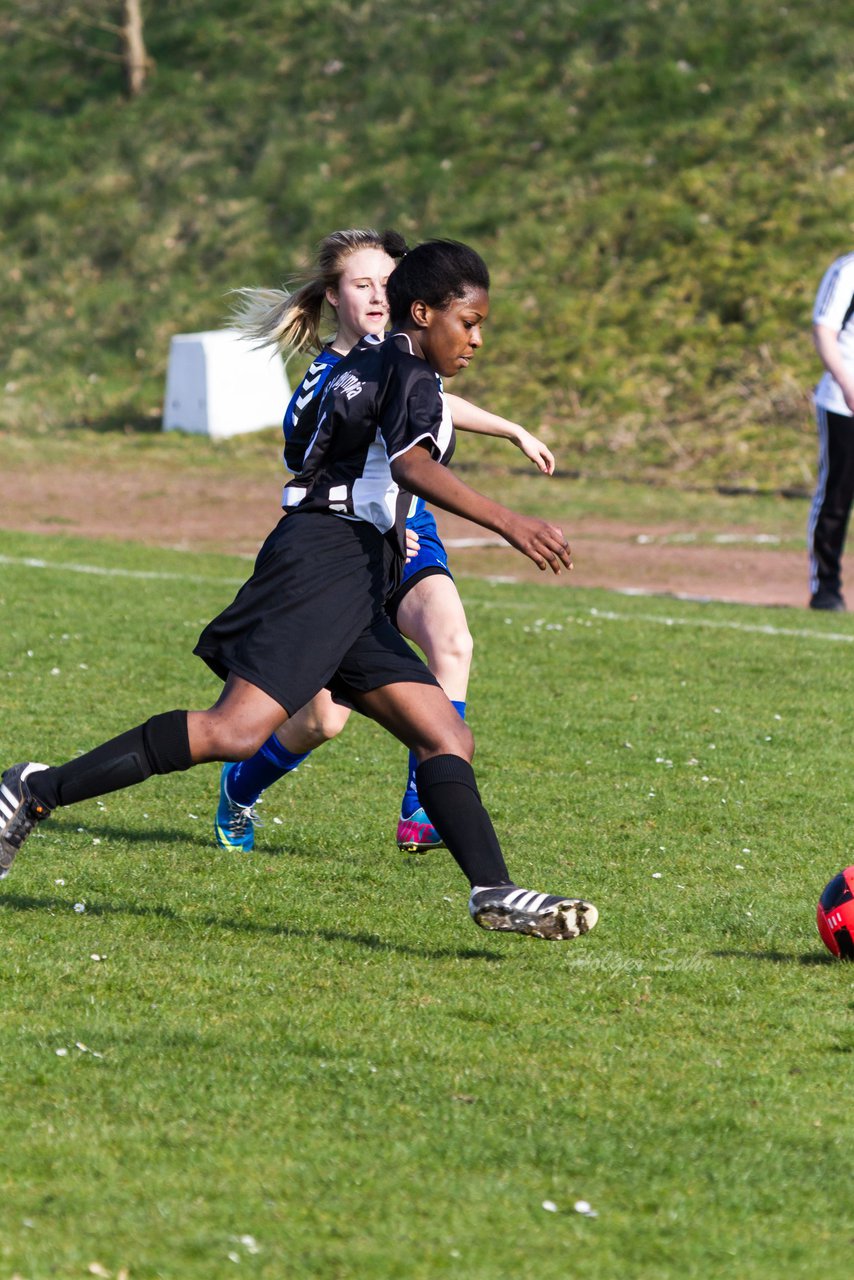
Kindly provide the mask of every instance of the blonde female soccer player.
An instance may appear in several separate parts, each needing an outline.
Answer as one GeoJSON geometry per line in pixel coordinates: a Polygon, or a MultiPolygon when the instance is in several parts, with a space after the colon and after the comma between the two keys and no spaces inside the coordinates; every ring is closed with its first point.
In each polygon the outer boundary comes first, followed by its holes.
{"type": "MultiPolygon", "coordinates": [[[[290,471],[298,474],[316,423],[321,394],[332,371],[364,335],[383,335],[388,321],[386,281],[407,247],[395,231],[338,230],[320,242],[312,275],[295,291],[239,289],[241,301],[235,320],[254,341],[286,351],[312,350],[317,353],[291,400],[284,417],[285,463],[290,471]],[[330,310],[334,318],[335,334],[324,341],[321,336],[323,322],[330,310]]],[[[416,548],[405,565],[401,584],[387,603],[389,615],[402,634],[419,646],[428,664],[460,716],[465,719],[472,641],[464,610],[434,518],[423,499],[414,498],[406,523],[416,548]]],[[[214,830],[220,847],[247,852],[255,846],[256,803],[264,790],[300,765],[313,750],[342,731],[351,710],[336,704],[325,690],[288,721],[251,759],[223,766],[214,830]]],[[[483,410],[458,397],[445,394],[455,428],[508,438],[547,475],[554,471],[554,459],[548,447],[520,425],[483,410]]],[[[397,827],[399,849],[422,853],[442,843],[419,801],[415,779],[416,759],[410,752],[407,777],[397,827]]],[[[287,509],[302,497],[299,484],[284,486],[283,505],[287,509]]]]}

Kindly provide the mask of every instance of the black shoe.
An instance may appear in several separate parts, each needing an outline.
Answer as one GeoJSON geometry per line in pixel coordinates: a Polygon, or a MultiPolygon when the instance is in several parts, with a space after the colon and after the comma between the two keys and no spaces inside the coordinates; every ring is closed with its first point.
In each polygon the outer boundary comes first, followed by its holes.
{"type": "Polygon", "coordinates": [[[846,612],[846,602],[840,593],[827,589],[819,589],[811,598],[809,604],[810,609],[837,612],[846,612]]]}
{"type": "Polygon", "coordinates": [[[511,931],[549,940],[570,940],[590,931],[596,923],[599,913],[590,902],[525,890],[513,884],[491,888],[473,888],[468,906],[474,921],[483,929],[511,931]]]}
{"type": "Polygon", "coordinates": [[[0,879],[6,877],[20,848],[37,823],[50,815],[51,810],[32,795],[26,781],[30,774],[45,769],[49,766],[35,763],[21,763],[6,770],[0,779],[0,879]]]}

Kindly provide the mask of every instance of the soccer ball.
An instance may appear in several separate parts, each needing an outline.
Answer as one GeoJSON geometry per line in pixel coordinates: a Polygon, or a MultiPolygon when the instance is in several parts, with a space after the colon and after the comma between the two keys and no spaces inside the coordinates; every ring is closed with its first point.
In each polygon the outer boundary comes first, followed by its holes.
{"type": "Polygon", "coordinates": [[[819,934],[830,952],[836,957],[854,960],[854,866],[849,866],[833,878],[827,885],[821,895],[817,909],[817,923],[819,934]]]}

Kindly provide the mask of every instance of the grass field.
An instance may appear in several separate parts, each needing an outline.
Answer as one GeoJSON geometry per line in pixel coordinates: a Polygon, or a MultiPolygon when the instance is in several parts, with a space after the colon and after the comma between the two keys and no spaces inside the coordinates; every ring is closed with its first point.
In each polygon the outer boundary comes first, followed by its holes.
{"type": "MultiPolygon", "coordinates": [[[[840,776],[850,758],[852,624],[847,618],[462,581],[477,648],[470,702],[481,786],[519,882],[592,896],[601,922],[590,937],[560,946],[478,932],[466,916],[466,885],[447,854],[403,860],[392,841],[404,760],[396,743],[362,720],[266,797],[256,853],[224,857],[210,841],[218,769],[210,765],[59,812],[33,837],[0,890],[3,1094],[1,1280],[68,1280],[90,1274],[187,1280],[243,1275],[278,1280],[568,1280],[736,1280],[850,1275],[852,1153],[845,1100],[854,1042],[854,970],[825,954],[813,926],[818,891],[849,860],[850,802],[840,776]]],[[[246,568],[237,560],[82,541],[3,535],[0,593],[3,761],[65,758],[161,709],[209,703],[215,683],[189,652],[202,623],[228,599],[246,568]]]]}
{"type": "MultiPolygon", "coordinates": [[[[602,916],[592,936],[564,946],[481,933],[466,916],[467,886],[447,853],[405,860],[393,845],[404,752],[362,720],[266,797],[256,853],[228,858],[211,841],[218,768],[210,765],[59,812],[35,834],[0,890],[3,1116],[0,1126],[0,1280],[215,1280],[236,1275],[283,1280],[850,1280],[854,1225],[849,1084],[854,1043],[854,967],[830,960],[814,929],[815,900],[826,881],[854,857],[849,846],[852,618],[460,579],[477,644],[470,702],[480,784],[519,883],[592,897],[602,916]]],[[[1,332],[8,350],[0,406],[6,487],[59,466],[93,503],[83,475],[146,474],[134,501],[158,500],[165,474],[191,477],[219,502],[226,472],[251,480],[279,463],[278,431],[217,445],[159,431],[170,336],[222,324],[230,288],[288,278],[330,228],[364,223],[471,240],[488,258],[496,287],[485,352],[463,393],[524,421],[553,445],[563,474],[547,486],[488,442],[464,453],[511,505],[567,522],[635,516],[709,543],[733,530],[800,550],[809,495],[816,448],[808,391],[820,371],[809,337],[810,305],[821,274],[852,232],[850,5],[746,0],[712,7],[669,0],[430,5],[226,3],[144,7],[152,74],[142,97],[125,102],[103,0],[72,6],[0,3],[0,35],[12,55],[0,91],[1,332]]],[[[0,767],[26,757],[58,762],[163,709],[208,705],[218,688],[190,651],[198,633],[248,572],[240,558],[6,532],[0,542],[0,767]]],[[[44,502],[57,535],[72,517],[44,502]]]]}

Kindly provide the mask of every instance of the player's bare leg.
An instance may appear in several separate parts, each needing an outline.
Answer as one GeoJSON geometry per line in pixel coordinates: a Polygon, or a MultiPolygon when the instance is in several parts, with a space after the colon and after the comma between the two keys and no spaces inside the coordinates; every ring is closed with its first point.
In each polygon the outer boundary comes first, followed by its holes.
{"type": "Polygon", "coordinates": [[[222,760],[239,760],[249,758],[267,738],[288,719],[288,713],[275,699],[242,677],[230,674],[216,703],[206,711],[192,711],[187,713],[187,727],[192,764],[222,760]]]}

